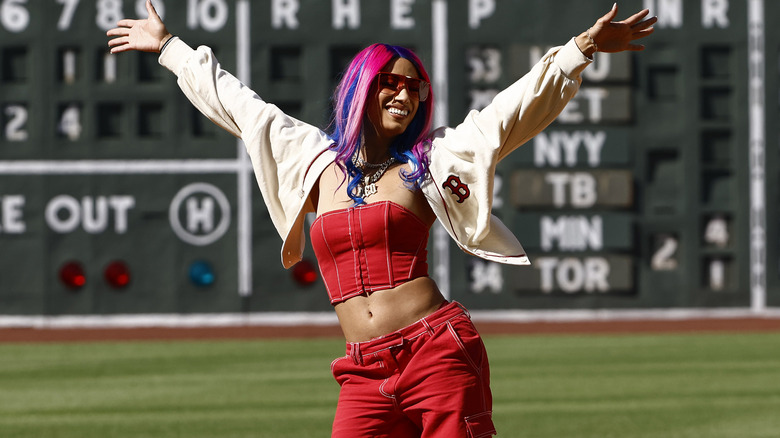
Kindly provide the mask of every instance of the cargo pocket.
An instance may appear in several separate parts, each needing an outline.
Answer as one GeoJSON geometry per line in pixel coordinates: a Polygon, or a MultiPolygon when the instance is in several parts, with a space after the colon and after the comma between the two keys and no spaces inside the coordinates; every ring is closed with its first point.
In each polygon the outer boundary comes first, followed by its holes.
{"type": "Polygon", "coordinates": [[[492,412],[486,412],[470,416],[465,418],[469,438],[480,438],[494,436],[496,432],[492,419],[492,412]]]}
{"type": "Polygon", "coordinates": [[[481,376],[485,362],[486,354],[484,345],[479,335],[470,320],[461,321],[447,322],[447,327],[452,337],[473,369],[481,376]]]}

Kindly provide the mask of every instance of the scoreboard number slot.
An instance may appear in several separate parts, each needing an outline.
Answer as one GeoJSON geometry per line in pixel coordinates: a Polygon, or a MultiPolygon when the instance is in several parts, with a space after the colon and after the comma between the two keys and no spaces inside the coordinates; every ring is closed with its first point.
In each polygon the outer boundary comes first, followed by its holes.
{"type": "Polygon", "coordinates": [[[28,133],[26,129],[26,126],[28,118],[28,112],[26,107],[20,104],[7,105],[4,111],[5,117],[5,126],[4,133],[7,140],[14,142],[26,141],[28,138],[28,133]]]}
{"type": "Polygon", "coordinates": [[[470,70],[470,74],[469,78],[471,83],[495,83],[502,77],[501,58],[501,53],[499,49],[492,47],[473,47],[468,49],[466,54],[467,62],[470,70]]]}
{"type": "Polygon", "coordinates": [[[709,219],[705,228],[704,237],[704,241],[708,244],[713,245],[718,248],[724,248],[728,246],[729,242],[729,227],[728,222],[725,217],[718,215],[709,219]]]}
{"type": "Polygon", "coordinates": [[[24,31],[29,26],[30,18],[29,12],[25,6],[28,0],[3,0],[0,4],[0,22],[5,29],[10,32],[17,33],[24,31]]]}
{"type": "Polygon", "coordinates": [[[81,112],[80,107],[76,104],[72,103],[62,108],[57,127],[57,133],[62,136],[67,138],[71,141],[77,141],[81,136],[82,129],[81,118],[81,112]]]}
{"type": "Polygon", "coordinates": [[[726,277],[726,264],[724,260],[720,259],[713,259],[709,261],[708,273],[709,275],[709,288],[714,291],[722,291],[725,289],[726,277]]]}
{"type": "Polygon", "coordinates": [[[124,18],[122,11],[122,0],[98,0],[96,6],[97,6],[96,23],[100,29],[106,31],[116,26],[116,22],[124,18]]]}
{"type": "Polygon", "coordinates": [[[187,15],[187,25],[189,29],[197,29],[201,28],[210,32],[215,32],[220,30],[226,25],[229,14],[228,6],[225,0],[188,0],[187,15]]]}
{"type": "Polygon", "coordinates": [[[57,29],[62,31],[70,29],[75,11],[78,4],[80,0],[57,0],[57,3],[63,5],[61,13],[58,20],[57,29]]]}
{"type": "Polygon", "coordinates": [[[110,52],[106,52],[103,56],[102,68],[102,78],[105,83],[110,84],[116,82],[117,78],[117,71],[116,56],[111,55],[110,52]]]}
{"type": "Polygon", "coordinates": [[[62,82],[68,85],[71,85],[75,83],[79,76],[78,66],[79,64],[80,52],[77,48],[67,47],[69,48],[64,48],[59,51],[60,57],[60,78],[62,82]]]}
{"type": "Polygon", "coordinates": [[[469,288],[471,293],[478,294],[488,291],[494,294],[500,294],[504,288],[504,279],[502,273],[501,266],[496,263],[483,260],[472,256],[469,260],[468,274],[469,272],[469,288]]]}
{"type": "Polygon", "coordinates": [[[670,271],[678,269],[677,251],[679,246],[679,242],[677,237],[673,235],[660,235],[655,238],[660,244],[653,254],[651,261],[651,266],[654,271],[670,271]]]}

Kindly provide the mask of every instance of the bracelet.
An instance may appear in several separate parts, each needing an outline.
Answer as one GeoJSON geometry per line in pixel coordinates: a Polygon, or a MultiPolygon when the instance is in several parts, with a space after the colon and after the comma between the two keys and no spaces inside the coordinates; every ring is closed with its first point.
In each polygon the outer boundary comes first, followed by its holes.
{"type": "Polygon", "coordinates": [[[160,49],[160,54],[162,54],[162,53],[170,42],[177,36],[173,35],[162,45],[162,46],[160,49]]]}
{"type": "Polygon", "coordinates": [[[588,28],[586,32],[586,35],[589,40],[589,42],[593,45],[595,53],[596,52],[598,52],[598,47],[596,43],[590,34],[590,28],[588,28]]]}

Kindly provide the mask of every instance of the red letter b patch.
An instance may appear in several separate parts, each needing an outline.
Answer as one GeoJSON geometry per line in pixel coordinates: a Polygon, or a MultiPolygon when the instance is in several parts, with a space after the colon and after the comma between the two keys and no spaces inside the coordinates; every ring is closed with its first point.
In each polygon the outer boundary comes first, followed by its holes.
{"type": "Polygon", "coordinates": [[[463,203],[470,195],[470,191],[467,184],[462,183],[459,177],[455,175],[450,175],[446,181],[442,185],[443,188],[449,188],[452,192],[452,194],[458,198],[458,203],[463,203]]]}

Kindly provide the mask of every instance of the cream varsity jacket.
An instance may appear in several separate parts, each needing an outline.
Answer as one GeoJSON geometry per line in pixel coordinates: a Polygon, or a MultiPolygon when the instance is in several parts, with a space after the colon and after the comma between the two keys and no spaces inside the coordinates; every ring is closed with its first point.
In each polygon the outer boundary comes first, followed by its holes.
{"type": "MultiPolygon", "coordinates": [[[[512,232],[491,213],[494,175],[497,163],[511,152],[537,134],[553,121],[579,89],[582,72],[592,60],[583,55],[572,38],[566,45],[551,49],[527,74],[496,96],[490,105],[479,111],[471,111],[459,126],[439,128],[432,133],[429,176],[422,186],[422,191],[439,221],[462,250],[485,259],[506,264],[530,264],[521,244],[512,232]]],[[[316,210],[309,196],[320,174],[335,158],[335,152],[328,149],[332,142],[322,130],[287,115],[274,105],[265,101],[220,66],[210,48],[201,45],[196,51],[175,36],[159,56],[159,62],[177,76],[177,83],[194,106],[212,121],[243,141],[248,152],[261,193],[273,223],[283,240],[282,263],[287,269],[301,259],[305,242],[304,232],[305,214],[316,210]]]]}

